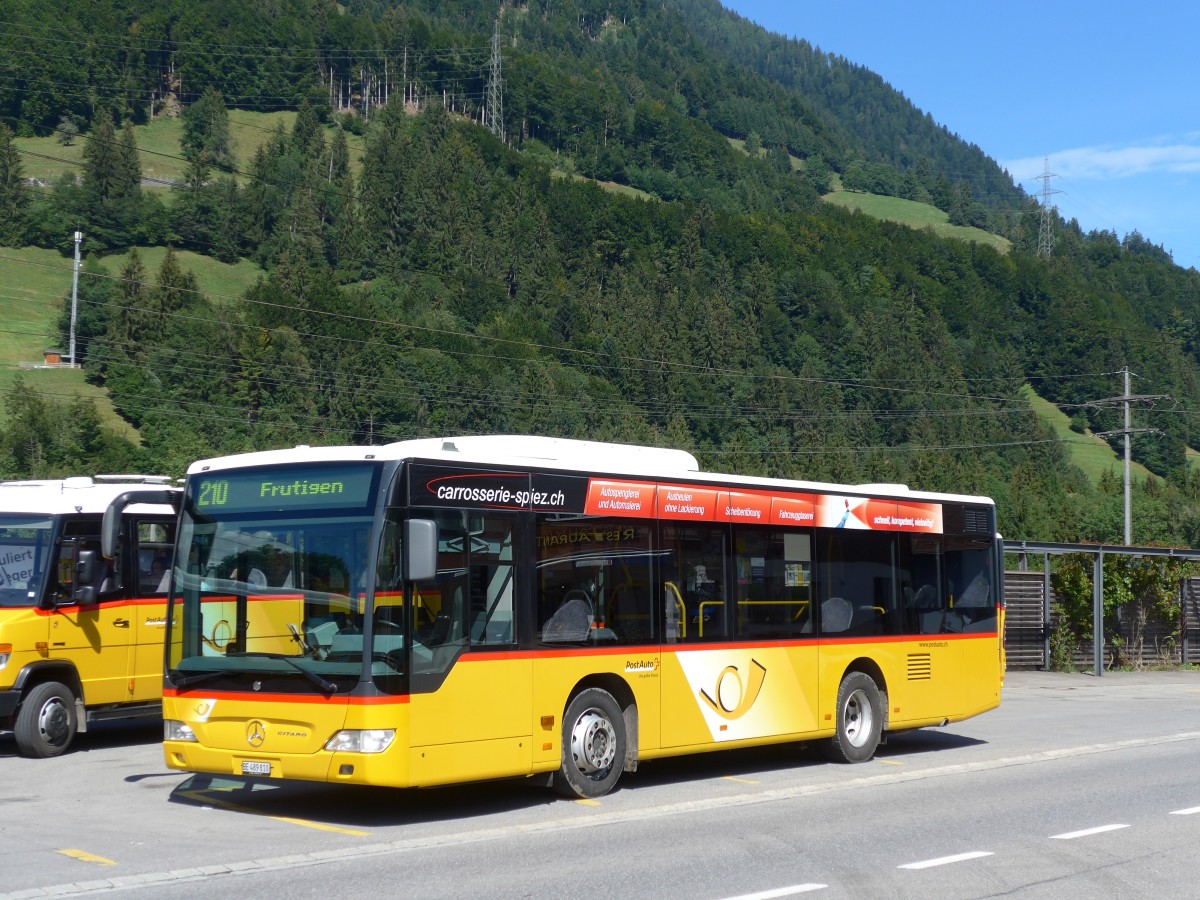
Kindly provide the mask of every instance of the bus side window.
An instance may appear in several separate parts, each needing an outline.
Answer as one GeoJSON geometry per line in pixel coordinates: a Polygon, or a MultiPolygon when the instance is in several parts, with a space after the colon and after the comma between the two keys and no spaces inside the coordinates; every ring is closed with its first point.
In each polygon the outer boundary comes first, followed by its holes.
{"type": "Polygon", "coordinates": [[[537,604],[536,620],[538,639],[551,643],[629,644],[652,642],[656,633],[653,604],[652,569],[654,528],[645,522],[619,519],[541,514],[537,524],[536,590],[537,604]]]}
{"type": "MultiPolygon", "coordinates": [[[[174,521],[149,521],[144,520],[136,522],[137,546],[133,557],[137,562],[136,589],[140,595],[161,594],[167,593],[170,581],[170,563],[174,539],[175,525],[174,521]]],[[[127,579],[127,583],[132,589],[132,585],[127,579]]]]}
{"type": "Polygon", "coordinates": [[[673,622],[674,614],[671,608],[673,600],[680,617],[676,629],[668,628],[668,641],[674,629],[676,641],[691,643],[724,639],[727,633],[726,528],[719,526],[688,524],[662,523],[661,528],[663,553],[662,578],[668,623],[673,622]]]}
{"type": "Polygon", "coordinates": [[[894,564],[897,548],[895,535],[887,532],[853,531],[841,529],[819,529],[815,535],[819,564],[818,583],[822,618],[821,633],[857,636],[898,633],[904,630],[903,611],[898,609],[901,594],[894,564]],[[845,618],[848,603],[849,621],[845,618]]]}

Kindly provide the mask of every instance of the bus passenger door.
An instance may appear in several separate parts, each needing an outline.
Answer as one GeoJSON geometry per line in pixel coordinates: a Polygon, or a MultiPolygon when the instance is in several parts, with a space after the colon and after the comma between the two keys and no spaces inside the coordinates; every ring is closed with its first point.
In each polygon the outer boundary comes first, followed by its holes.
{"type": "MultiPolygon", "coordinates": [[[[116,582],[112,568],[99,554],[99,539],[93,536],[80,537],[83,521],[67,522],[64,541],[59,546],[57,581],[52,596],[58,604],[50,617],[49,651],[51,658],[67,660],[73,665],[83,686],[84,699],[88,707],[129,701],[132,693],[131,669],[136,620],[134,607],[115,586],[116,582]],[[98,563],[94,586],[97,592],[96,600],[85,605],[74,601],[76,553],[86,550],[95,551],[98,563]]],[[[91,523],[97,533],[99,523],[91,523]]]]}
{"type": "Polygon", "coordinates": [[[414,629],[412,684],[410,703],[411,775],[415,784],[426,785],[530,773],[531,766],[532,704],[532,663],[527,654],[515,654],[517,623],[514,619],[516,518],[510,514],[453,512],[438,513],[440,551],[437,580],[416,585],[422,601],[411,617],[414,629]]]}

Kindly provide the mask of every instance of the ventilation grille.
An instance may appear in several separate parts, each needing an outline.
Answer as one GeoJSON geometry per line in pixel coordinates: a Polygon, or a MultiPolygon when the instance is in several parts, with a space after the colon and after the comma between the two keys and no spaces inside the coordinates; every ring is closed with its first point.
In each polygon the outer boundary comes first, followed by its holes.
{"type": "Polygon", "coordinates": [[[932,668],[931,655],[927,653],[923,654],[910,654],[908,657],[908,681],[927,681],[932,679],[932,668]]]}
{"type": "Polygon", "coordinates": [[[966,506],[963,510],[964,520],[964,532],[976,534],[990,533],[992,530],[991,509],[987,507],[966,506]]]}

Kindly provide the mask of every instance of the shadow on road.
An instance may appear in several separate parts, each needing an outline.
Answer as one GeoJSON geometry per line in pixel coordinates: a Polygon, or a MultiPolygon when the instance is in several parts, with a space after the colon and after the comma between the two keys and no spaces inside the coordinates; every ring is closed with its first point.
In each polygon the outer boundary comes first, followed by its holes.
{"type": "MultiPolygon", "coordinates": [[[[111,748],[132,747],[158,743],[162,742],[162,718],[142,719],[127,719],[92,723],[86,732],[77,735],[66,756],[111,748]]],[[[0,759],[19,756],[16,743],[11,733],[0,734],[0,759]]]]}
{"type": "MultiPolygon", "coordinates": [[[[334,785],[197,774],[187,778],[171,793],[170,802],[200,807],[212,807],[249,815],[299,819],[336,828],[368,829],[397,825],[470,820],[563,802],[565,810],[573,808],[547,788],[547,779],[519,779],[423,789],[374,788],[355,785],[334,785]]],[[[718,779],[781,785],[778,773],[792,773],[797,781],[833,771],[857,773],[865,769],[826,762],[816,743],[794,744],[721,751],[643,762],[637,772],[624,774],[616,791],[635,794],[674,785],[718,779]]],[[[878,759],[899,760],[917,754],[936,753],[985,743],[953,733],[924,730],[895,735],[877,753],[878,759]]]]}

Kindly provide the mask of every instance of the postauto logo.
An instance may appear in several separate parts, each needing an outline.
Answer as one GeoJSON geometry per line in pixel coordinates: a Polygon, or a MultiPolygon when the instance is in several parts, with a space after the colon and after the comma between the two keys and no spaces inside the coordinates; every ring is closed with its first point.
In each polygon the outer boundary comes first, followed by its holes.
{"type": "Polygon", "coordinates": [[[756,660],[751,658],[745,682],[738,667],[734,665],[727,665],[716,678],[711,696],[707,689],[700,689],[698,693],[700,698],[721,718],[732,721],[740,718],[748,712],[760,694],[766,675],[766,668],[756,660]]]}

